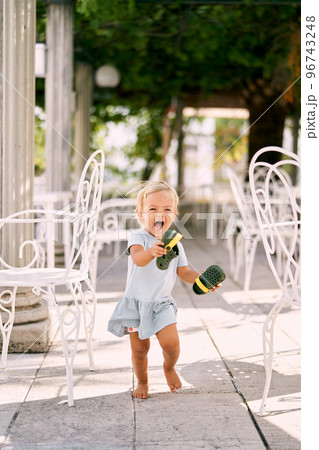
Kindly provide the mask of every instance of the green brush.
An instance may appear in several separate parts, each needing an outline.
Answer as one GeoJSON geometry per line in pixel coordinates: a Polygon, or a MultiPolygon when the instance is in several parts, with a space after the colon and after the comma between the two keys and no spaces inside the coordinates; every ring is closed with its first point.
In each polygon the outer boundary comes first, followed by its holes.
{"type": "Polygon", "coordinates": [[[210,291],[211,289],[225,280],[226,276],[224,272],[220,266],[216,265],[212,265],[206,269],[204,273],[197,277],[193,285],[193,290],[196,294],[201,295],[206,293],[210,291]]]}
{"type": "Polygon", "coordinates": [[[165,270],[168,268],[171,261],[173,259],[179,255],[179,251],[177,245],[178,241],[183,237],[180,233],[178,233],[174,230],[167,230],[161,239],[167,252],[166,255],[157,258],[156,262],[157,266],[160,270],[165,270]]]}

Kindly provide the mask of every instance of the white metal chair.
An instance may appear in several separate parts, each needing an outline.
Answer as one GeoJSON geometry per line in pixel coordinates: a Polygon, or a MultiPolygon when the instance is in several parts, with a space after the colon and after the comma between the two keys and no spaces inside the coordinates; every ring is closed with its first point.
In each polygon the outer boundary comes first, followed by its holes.
{"type": "MultiPolygon", "coordinates": [[[[34,194],[33,202],[34,208],[39,209],[52,210],[64,207],[68,207],[72,201],[73,193],[70,191],[58,191],[54,192],[43,192],[34,194]]],[[[46,255],[47,267],[55,267],[55,243],[51,236],[46,236],[46,242],[42,241],[42,245],[46,246],[46,255]]],[[[64,261],[66,265],[68,260],[69,255],[67,251],[67,246],[64,249],[64,261]]],[[[44,228],[43,231],[47,234],[50,231],[44,228]]],[[[40,242],[41,238],[37,236],[37,240],[40,242]]],[[[66,223],[65,225],[65,230],[68,230],[66,223]]]]}
{"type": "Polygon", "coordinates": [[[99,210],[99,217],[97,233],[94,238],[94,243],[92,247],[92,251],[90,257],[90,278],[93,286],[95,286],[97,275],[97,269],[99,253],[105,245],[114,244],[114,258],[118,258],[120,255],[120,243],[129,239],[130,231],[128,224],[132,225],[131,221],[135,218],[135,214],[136,200],[131,198],[115,198],[113,199],[108,199],[101,203],[99,210]]]}
{"type": "Polygon", "coordinates": [[[73,391],[73,365],[76,352],[80,326],[81,314],[78,303],[82,304],[84,323],[90,370],[93,370],[93,359],[91,342],[95,316],[96,294],[89,278],[89,258],[97,229],[98,215],[102,191],[104,171],[104,155],[102,151],[96,151],[89,159],[85,166],[80,180],[75,204],[70,205],[69,211],[39,210],[27,210],[15,213],[4,219],[0,219],[0,233],[6,225],[11,227],[38,223],[42,226],[52,226],[56,224],[68,222],[72,228],[69,259],[65,268],[49,267],[39,267],[38,260],[41,256],[37,242],[32,239],[19,244],[19,258],[25,257],[26,250],[32,250],[30,259],[28,263],[23,262],[21,267],[13,267],[0,257],[0,263],[4,269],[0,270],[0,286],[4,288],[0,294],[0,310],[5,313],[6,320],[4,323],[0,315],[1,334],[3,342],[2,346],[1,367],[5,367],[6,363],[9,341],[14,319],[16,291],[18,287],[30,287],[37,294],[50,301],[55,305],[60,327],[61,336],[66,368],[69,407],[74,404],[73,391]],[[72,295],[74,302],[73,307],[61,310],[54,291],[57,285],[65,285],[72,295]],[[81,288],[84,282],[85,289],[81,288]]]}
{"type": "Polygon", "coordinates": [[[252,272],[257,245],[260,240],[260,233],[257,222],[253,214],[252,201],[245,193],[243,185],[235,172],[228,166],[226,168],[226,173],[229,179],[233,194],[237,205],[240,218],[237,222],[239,231],[235,241],[235,245],[236,249],[235,253],[234,276],[235,281],[239,281],[239,275],[242,263],[244,260],[245,267],[244,286],[244,290],[248,290],[250,286],[252,272]]]}
{"type": "Polygon", "coordinates": [[[249,168],[249,179],[253,202],[262,240],[269,265],[282,293],[281,297],[273,306],[268,314],[263,327],[263,348],[266,377],[262,401],[259,413],[263,415],[265,411],[266,401],[269,391],[272,374],[274,327],[277,316],[284,307],[300,304],[300,213],[299,190],[291,184],[290,180],[282,169],[283,166],[295,166],[300,170],[300,160],[297,155],[278,147],[265,147],[257,152],[252,159],[249,168]],[[286,158],[272,164],[263,161],[266,152],[278,152],[286,158]],[[281,257],[282,266],[279,272],[277,263],[279,248],[281,257]],[[262,173],[261,167],[266,170],[261,178],[256,177],[256,173],[262,173]]]}

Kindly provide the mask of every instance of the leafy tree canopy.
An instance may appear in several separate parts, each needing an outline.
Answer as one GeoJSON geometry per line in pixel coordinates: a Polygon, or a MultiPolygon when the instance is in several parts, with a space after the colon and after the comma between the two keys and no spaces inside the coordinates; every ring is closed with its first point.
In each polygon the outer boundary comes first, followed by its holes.
{"type": "MultiPolygon", "coordinates": [[[[268,88],[281,93],[299,76],[298,69],[299,52],[295,48],[299,41],[300,23],[300,2],[283,1],[261,2],[250,0],[234,2],[189,2],[178,0],[171,2],[144,0],[77,0],[75,7],[75,60],[88,61],[95,69],[104,64],[114,64],[121,72],[121,83],[116,90],[97,89],[97,100],[101,102],[110,100],[135,104],[139,106],[149,105],[153,102],[165,105],[170,103],[171,98],[189,93],[207,95],[217,91],[232,91],[242,92],[253,81],[261,79],[269,81],[268,88]]],[[[290,97],[289,102],[293,104],[296,96],[290,97]]]]}
{"type": "MultiPolygon", "coordinates": [[[[202,99],[213,98],[220,92],[229,94],[229,98],[239,97],[249,109],[252,124],[267,110],[269,105],[276,104],[277,110],[273,109],[254,125],[250,138],[249,150],[250,156],[264,144],[280,145],[285,115],[300,110],[300,82],[294,83],[300,75],[300,1],[286,0],[205,0],[180,0],[168,1],[146,0],[74,0],[74,60],[91,64],[94,70],[105,64],[111,64],[117,67],[121,75],[121,82],[117,88],[111,89],[94,87],[95,121],[122,120],[121,114],[108,118],[107,105],[121,105],[129,107],[130,115],[139,115],[141,108],[149,108],[149,125],[139,130],[139,137],[135,151],[142,153],[147,161],[146,171],[151,170],[152,158],[158,159],[161,149],[159,132],[161,125],[160,117],[172,103],[172,99],[182,99],[186,106],[191,101],[193,106],[201,106],[202,99]],[[155,124],[158,128],[150,150],[144,147],[155,124]]],[[[38,17],[37,22],[38,40],[45,41],[46,2],[37,2],[38,17]]],[[[36,82],[40,91],[43,86],[41,80],[36,82]]]]}

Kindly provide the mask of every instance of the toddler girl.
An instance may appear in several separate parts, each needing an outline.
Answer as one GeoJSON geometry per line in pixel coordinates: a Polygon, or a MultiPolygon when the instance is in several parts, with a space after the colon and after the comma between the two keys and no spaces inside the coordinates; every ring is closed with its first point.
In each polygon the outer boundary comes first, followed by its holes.
{"type": "Polygon", "coordinates": [[[176,324],[177,307],[171,295],[171,291],[176,280],[176,274],[185,282],[193,284],[199,274],[189,268],[182,244],[178,242],[179,255],[171,261],[167,270],[159,270],[156,265],[156,258],[166,254],[161,239],[165,231],[169,229],[177,213],[178,197],[176,191],[164,181],[150,181],[142,183],[138,192],[136,213],[142,228],[133,232],[129,239],[126,252],[129,256],[127,280],[124,296],[119,301],[109,321],[108,330],[119,337],[129,333],[132,355],[132,362],[138,385],[132,395],[137,398],[144,399],[148,398],[148,353],[150,346],[150,337],[155,334],[163,351],[164,362],[163,367],[168,386],[173,393],[183,386],[174,368],[180,354],[179,339],[176,324]]]}

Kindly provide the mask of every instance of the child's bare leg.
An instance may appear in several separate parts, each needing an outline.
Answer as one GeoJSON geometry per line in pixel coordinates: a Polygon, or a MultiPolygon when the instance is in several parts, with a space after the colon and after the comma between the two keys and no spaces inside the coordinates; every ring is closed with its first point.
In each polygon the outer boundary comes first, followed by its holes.
{"type": "Polygon", "coordinates": [[[138,381],[138,385],[133,394],[134,397],[144,399],[148,398],[148,357],[147,357],[150,346],[150,339],[141,340],[138,336],[138,332],[131,332],[130,335],[130,339],[132,354],[132,361],[135,374],[138,381]]]}
{"type": "Polygon", "coordinates": [[[176,324],[171,324],[159,331],[156,335],[158,339],[163,351],[164,361],[163,367],[165,376],[169,387],[172,392],[176,392],[180,387],[181,389],[182,384],[175,370],[175,365],[178,359],[180,353],[179,338],[176,326],[176,324]]]}

